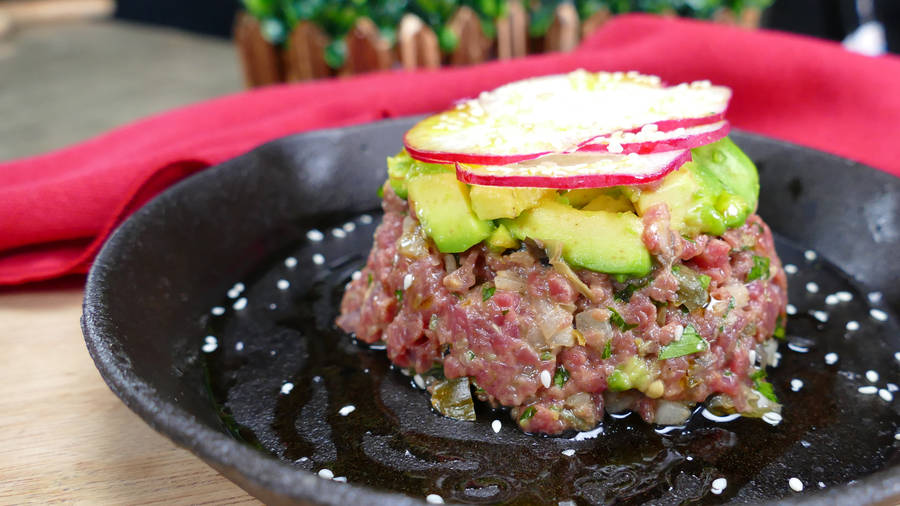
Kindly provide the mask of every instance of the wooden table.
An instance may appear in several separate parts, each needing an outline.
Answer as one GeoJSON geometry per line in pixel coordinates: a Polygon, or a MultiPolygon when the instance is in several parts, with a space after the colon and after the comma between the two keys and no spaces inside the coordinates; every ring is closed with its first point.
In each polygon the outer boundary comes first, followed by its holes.
{"type": "Polygon", "coordinates": [[[0,466],[0,504],[70,502],[97,504],[189,503],[194,504],[260,504],[242,490],[186,451],[151,429],[122,403],[103,382],[86,349],[80,328],[83,278],[46,287],[0,292],[0,466]]]}

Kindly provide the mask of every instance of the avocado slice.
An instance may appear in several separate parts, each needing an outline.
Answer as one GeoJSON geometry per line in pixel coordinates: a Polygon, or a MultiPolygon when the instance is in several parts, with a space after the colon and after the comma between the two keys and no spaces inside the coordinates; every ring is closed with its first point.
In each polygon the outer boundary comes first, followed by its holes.
{"type": "Polygon", "coordinates": [[[495,228],[491,221],[481,220],[472,211],[469,200],[469,191],[467,185],[458,181],[454,172],[440,172],[429,174],[419,174],[407,181],[408,198],[423,229],[428,237],[432,238],[440,251],[446,253],[457,253],[462,252],[489,237],[495,228]]]}
{"type": "Polygon", "coordinates": [[[472,185],[470,189],[470,199],[473,211],[480,219],[487,220],[502,218],[514,218],[524,211],[536,205],[542,198],[554,190],[535,188],[501,187],[472,185]]]}
{"type": "Polygon", "coordinates": [[[519,241],[514,238],[506,226],[500,223],[487,239],[488,246],[497,251],[503,251],[507,249],[515,248],[519,248],[519,241]]]}
{"type": "Polygon", "coordinates": [[[651,264],[650,256],[641,239],[643,228],[640,219],[633,213],[619,213],[607,211],[585,211],[572,208],[553,199],[543,199],[539,205],[524,212],[517,219],[501,220],[515,238],[522,240],[529,238],[544,242],[555,241],[562,243],[562,256],[572,267],[583,268],[606,273],[642,276],[650,272],[651,264]]]}

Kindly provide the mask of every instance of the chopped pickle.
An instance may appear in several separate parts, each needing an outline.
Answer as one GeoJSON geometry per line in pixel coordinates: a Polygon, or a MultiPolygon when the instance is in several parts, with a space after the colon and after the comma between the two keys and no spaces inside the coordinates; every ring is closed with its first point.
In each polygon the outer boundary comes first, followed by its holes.
{"type": "Polygon", "coordinates": [[[461,378],[449,379],[438,381],[434,384],[431,399],[432,406],[440,413],[447,417],[459,420],[471,421],[475,421],[475,411],[468,378],[462,376],[461,378]]]}
{"type": "Polygon", "coordinates": [[[705,282],[701,275],[689,268],[683,265],[674,265],[672,269],[673,274],[679,283],[679,287],[677,291],[677,297],[675,301],[676,305],[684,305],[689,311],[693,311],[706,305],[708,301],[708,294],[707,290],[710,277],[706,276],[705,282]]]}

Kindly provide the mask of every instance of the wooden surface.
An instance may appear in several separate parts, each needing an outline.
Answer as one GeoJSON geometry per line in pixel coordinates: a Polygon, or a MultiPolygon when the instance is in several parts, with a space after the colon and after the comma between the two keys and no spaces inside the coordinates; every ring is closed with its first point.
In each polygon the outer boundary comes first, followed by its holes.
{"type": "Polygon", "coordinates": [[[242,490],[194,457],[151,429],[125,406],[105,385],[86,350],[80,328],[82,290],[77,282],[50,289],[0,292],[0,466],[0,504],[72,502],[86,504],[259,504],[242,490]]]}

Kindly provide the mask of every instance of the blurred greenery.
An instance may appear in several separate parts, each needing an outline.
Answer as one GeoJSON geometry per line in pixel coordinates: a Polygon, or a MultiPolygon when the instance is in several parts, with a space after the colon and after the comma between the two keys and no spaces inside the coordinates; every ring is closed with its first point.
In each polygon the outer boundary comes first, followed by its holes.
{"type": "MultiPolygon", "coordinates": [[[[368,17],[374,22],[382,36],[392,45],[396,40],[396,30],[402,16],[408,12],[414,13],[436,32],[442,52],[452,52],[458,44],[458,38],[448,25],[456,10],[462,6],[468,6],[479,16],[484,34],[490,38],[496,36],[495,20],[506,15],[509,1],[519,0],[250,0],[242,0],[245,9],[260,20],[262,35],[273,44],[283,44],[297,23],[304,21],[314,22],[333,40],[325,50],[325,61],[333,68],[340,68],[346,60],[346,46],[344,38],[359,18],[368,17]]],[[[727,8],[739,15],[745,8],[766,8],[775,0],[521,0],[529,13],[529,36],[540,37],[546,33],[552,23],[555,10],[563,2],[573,3],[581,19],[586,19],[604,8],[614,14],[629,12],[649,12],[653,13],[672,12],[686,17],[709,18],[720,8],[727,8]]]]}

